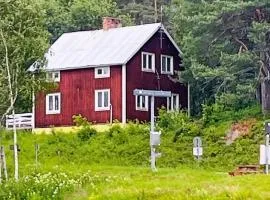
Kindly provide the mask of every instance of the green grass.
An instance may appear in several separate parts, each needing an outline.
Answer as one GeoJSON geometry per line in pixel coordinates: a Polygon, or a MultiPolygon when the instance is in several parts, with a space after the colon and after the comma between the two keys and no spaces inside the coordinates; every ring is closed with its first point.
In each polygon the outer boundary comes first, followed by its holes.
{"type": "MultiPolygon", "coordinates": [[[[7,200],[10,192],[19,199],[54,199],[82,200],[86,199],[115,200],[173,199],[270,199],[268,188],[270,181],[269,177],[262,175],[235,177],[228,176],[228,172],[240,164],[258,164],[259,147],[264,141],[263,123],[260,118],[253,124],[248,135],[239,138],[230,145],[226,145],[225,137],[234,120],[223,121],[213,124],[204,125],[201,120],[196,121],[188,119],[183,113],[170,113],[164,112],[159,119],[158,129],[162,130],[161,143],[157,150],[163,154],[157,161],[159,172],[153,173],[149,168],[149,124],[129,123],[123,127],[116,123],[101,131],[94,130],[95,126],[83,126],[71,129],[52,129],[51,134],[33,134],[29,132],[18,132],[18,142],[21,150],[19,154],[19,165],[20,183],[15,185],[12,181],[7,182],[0,192],[7,200]],[[62,177],[62,182],[72,181],[75,177],[78,181],[84,175],[89,178],[84,184],[74,185],[66,185],[63,191],[59,193],[57,198],[52,196],[54,190],[59,191],[61,183],[53,178],[60,172],[67,174],[67,178],[62,177]],[[203,141],[204,153],[200,164],[195,160],[192,154],[193,140],[194,136],[201,136],[203,141]],[[25,178],[30,175],[34,180],[42,174],[52,174],[52,183],[42,179],[33,185],[28,181],[24,182],[25,178]],[[35,165],[35,142],[41,146],[38,157],[38,166],[35,165]],[[45,191],[43,191],[43,184],[47,183],[45,191]],[[36,191],[36,196],[32,195],[31,191],[36,191]],[[54,184],[53,188],[49,187],[54,184]]],[[[13,144],[11,132],[0,131],[0,142],[5,148],[9,176],[13,177],[13,151],[9,149],[9,145],[13,144]]]]}
{"type": "Polygon", "coordinates": [[[71,195],[72,199],[119,200],[158,199],[162,200],[195,199],[270,199],[270,192],[268,188],[270,181],[268,176],[264,175],[250,175],[234,177],[230,177],[226,172],[213,171],[203,170],[199,168],[195,169],[185,168],[159,168],[158,172],[154,173],[148,168],[132,167],[117,167],[109,166],[105,167],[97,166],[90,166],[92,173],[100,177],[106,177],[105,181],[93,186],[89,185],[84,188],[77,191],[71,195]]]}

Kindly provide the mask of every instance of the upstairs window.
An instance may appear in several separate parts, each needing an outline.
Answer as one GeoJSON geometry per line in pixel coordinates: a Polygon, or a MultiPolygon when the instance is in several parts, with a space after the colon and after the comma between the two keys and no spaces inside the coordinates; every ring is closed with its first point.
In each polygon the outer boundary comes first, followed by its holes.
{"type": "Polygon", "coordinates": [[[136,97],[135,95],[136,101],[136,110],[143,111],[148,111],[148,96],[141,96],[137,95],[136,97]]]}
{"type": "Polygon", "coordinates": [[[47,94],[46,97],[46,114],[60,114],[61,106],[61,97],[60,93],[54,93],[50,94],[47,94]]]}
{"type": "Polygon", "coordinates": [[[172,94],[171,97],[167,97],[167,110],[170,111],[175,111],[179,109],[179,94],[172,94]]]}
{"type": "Polygon", "coordinates": [[[53,72],[48,72],[47,75],[47,80],[51,82],[60,82],[60,71],[55,71],[53,72]]]}
{"type": "Polygon", "coordinates": [[[110,67],[99,67],[95,68],[95,78],[105,78],[110,77],[110,67]]]}
{"type": "Polygon", "coordinates": [[[161,55],[161,73],[164,74],[173,74],[173,56],[163,55],[161,55]]]}
{"type": "Polygon", "coordinates": [[[142,52],[141,58],[142,64],[141,62],[142,67],[142,71],[149,72],[155,72],[155,54],[152,53],[142,52]]]}
{"type": "Polygon", "coordinates": [[[102,90],[95,90],[95,111],[103,111],[110,110],[110,89],[106,89],[102,90]]]}

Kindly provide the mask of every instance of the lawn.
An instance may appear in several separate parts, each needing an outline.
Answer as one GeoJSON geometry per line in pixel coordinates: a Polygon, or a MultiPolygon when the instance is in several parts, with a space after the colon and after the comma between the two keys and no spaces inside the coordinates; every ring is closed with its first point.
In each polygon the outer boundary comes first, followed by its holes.
{"type": "Polygon", "coordinates": [[[73,194],[66,197],[65,199],[93,199],[108,200],[157,199],[167,200],[176,199],[257,199],[270,199],[270,192],[268,188],[270,182],[270,178],[266,175],[248,175],[235,177],[231,177],[225,172],[211,171],[199,169],[181,168],[161,168],[155,173],[151,172],[148,168],[128,167],[90,167],[93,174],[98,177],[102,178],[103,181],[96,184],[88,185],[82,189],[77,190],[73,194]]]}

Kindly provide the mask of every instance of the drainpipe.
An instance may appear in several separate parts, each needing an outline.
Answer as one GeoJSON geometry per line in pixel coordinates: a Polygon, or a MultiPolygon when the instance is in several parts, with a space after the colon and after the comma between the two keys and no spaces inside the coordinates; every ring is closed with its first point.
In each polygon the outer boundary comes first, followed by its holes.
{"type": "Polygon", "coordinates": [[[113,108],[111,103],[110,105],[110,124],[114,123],[113,122],[113,108]]]}

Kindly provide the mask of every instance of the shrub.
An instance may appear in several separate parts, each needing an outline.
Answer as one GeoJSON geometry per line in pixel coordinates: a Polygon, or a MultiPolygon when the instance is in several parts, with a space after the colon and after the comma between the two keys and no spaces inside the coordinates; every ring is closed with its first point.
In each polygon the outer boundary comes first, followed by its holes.
{"type": "Polygon", "coordinates": [[[89,123],[86,117],[84,117],[80,114],[78,115],[74,115],[72,116],[73,122],[76,126],[87,126],[91,125],[90,121],[89,123]]]}
{"type": "Polygon", "coordinates": [[[78,138],[82,141],[87,141],[93,136],[97,134],[97,133],[96,129],[93,128],[89,126],[83,126],[82,128],[78,130],[77,134],[78,138]]]}
{"type": "Polygon", "coordinates": [[[215,124],[220,122],[229,121],[237,121],[243,119],[249,118],[251,117],[262,118],[262,116],[261,109],[259,105],[255,105],[248,107],[244,109],[240,109],[236,110],[226,107],[223,105],[216,103],[215,104],[209,105],[202,105],[203,109],[202,114],[202,120],[204,124],[204,125],[208,125],[215,124]]]}
{"type": "Polygon", "coordinates": [[[53,199],[64,199],[64,193],[69,192],[73,192],[77,187],[81,187],[87,183],[91,183],[92,186],[97,182],[99,178],[95,176],[91,176],[89,172],[84,173],[83,175],[77,176],[73,176],[62,172],[60,173],[54,173],[48,172],[50,173],[33,173],[22,178],[17,183],[13,180],[8,181],[1,185],[0,192],[0,199],[6,200],[13,199],[38,199],[42,200],[53,199]]]}
{"type": "Polygon", "coordinates": [[[124,131],[120,124],[119,123],[115,123],[115,125],[114,123],[110,129],[109,128],[108,135],[109,137],[113,137],[113,136],[123,132],[124,131]]]}
{"type": "Polygon", "coordinates": [[[189,122],[189,120],[190,120],[185,112],[181,111],[172,112],[168,112],[166,109],[162,108],[159,111],[159,116],[157,122],[158,129],[159,128],[166,130],[164,131],[169,130],[176,130],[181,127],[183,123],[189,122]]]}

